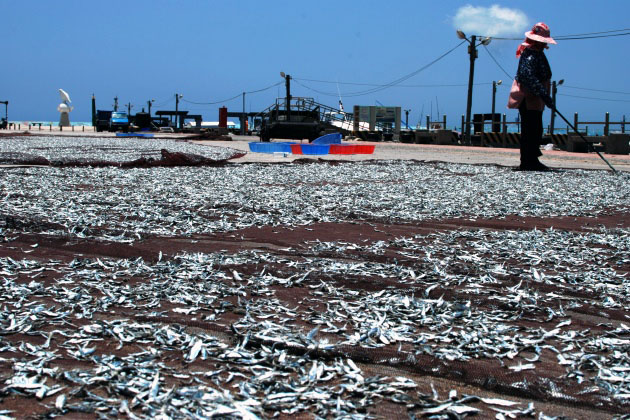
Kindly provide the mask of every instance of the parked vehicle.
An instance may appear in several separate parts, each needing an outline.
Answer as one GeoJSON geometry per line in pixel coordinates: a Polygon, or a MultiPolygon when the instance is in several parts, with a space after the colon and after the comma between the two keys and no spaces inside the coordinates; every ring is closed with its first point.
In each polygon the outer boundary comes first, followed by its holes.
{"type": "Polygon", "coordinates": [[[116,111],[112,112],[110,122],[110,131],[118,131],[120,130],[124,132],[128,132],[130,125],[128,116],[126,112],[116,111]]]}
{"type": "Polygon", "coordinates": [[[96,113],[95,127],[97,132],[108,131],[110,130],[110,123],[112,111],[104,110],[97,110],[96,113]]]}

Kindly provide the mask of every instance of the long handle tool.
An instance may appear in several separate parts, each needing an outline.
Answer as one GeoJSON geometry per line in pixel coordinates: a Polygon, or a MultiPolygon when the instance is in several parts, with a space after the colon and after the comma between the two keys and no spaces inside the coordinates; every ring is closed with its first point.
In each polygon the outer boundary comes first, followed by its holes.
{"type": "Polygon", "coordinates": [[[576,134],[578,134],[581,139],[587,144],[587,148],[591,150],[596,152],[603,161],[610,167],[613,172],[613,173],[618,174],[618,172],[607,159],[604,158],[600,152],[596,150],[572,124],[556,109],[555,111],[568,125],[576,134]]]}

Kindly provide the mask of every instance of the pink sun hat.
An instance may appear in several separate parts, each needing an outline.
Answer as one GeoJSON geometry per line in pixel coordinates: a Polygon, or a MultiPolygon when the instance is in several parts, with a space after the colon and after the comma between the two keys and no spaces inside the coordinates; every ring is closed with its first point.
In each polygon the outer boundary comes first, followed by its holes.
{"type": "Polygon", "coordinates": [[[525,36],[530,39],[544,43],[553,44],[557,44],[557,42],[550,36],[550,32],[549,28],[545,23],[539,22],[532,27],[532,30],[525,33],[525,36]]]}

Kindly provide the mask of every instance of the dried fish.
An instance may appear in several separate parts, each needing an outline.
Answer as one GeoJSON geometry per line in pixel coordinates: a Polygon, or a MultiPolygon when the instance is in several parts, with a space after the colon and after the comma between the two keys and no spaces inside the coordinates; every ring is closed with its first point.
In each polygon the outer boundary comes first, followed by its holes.
{"type": "MultiPolygon", "coordinates": [[[[459,418],[475,414],[505,418],[535,415],[534,406],[502,399],[465,396],[453,389],[446,399],[419,393],[420,386],[405,376],[374,376],[352,359],[353,354],[371,358],[374,364],[409,366],[424,358],[444,366],[490,360],[514,382],[502,384],[517,390],[532,389],[565,402],[584,395],[621,409],[630,403],[630,327],[618,318],[588,329],[576,314],[580,311],[605,318],[612,313],[624,313],[629,308],[630,229],[594,227],[588,231],[459,229],[407,235],[375,240],[311,241],[266,251],[173,253],[153,252],[153,260],[78,256],[69,262],[37,258],[45,242],[9,256],[0,257],[0,349],[13,374],[5,377],[0,393],[43,399],[54,397],[54,410],[91,412],[110,418],[201,418],[220,417],[263,418],[308,413],[323,418],[365,418],[384,399],[401,405],[411,413],[439,418],[459,418]],[[539,367],[546,362],[559,368],[553,377],[539,367]],[[541,375],[537,384],[526,381],[528,375],[541,375]],[[581,394],[567,395],[566,382],[581,394]],[[299,290],[299,302],[285,298],[299,290]]],[[[4,172],[0,180],[0,244],[8,246],[24,233],[73,240],[133,243],[146,238],[225,233],[256,226],[308,227],[316,222],[352,222],[376,228],[376,222],[412,224],[426,219],[525,216],[585,216],[601,214],[608,208],[628,209],[629,186],[602,172],[576,171],[573,178],[554,173],[534,178],[502,168],[443,164],[429,166],[406,162],[338,164],[334,165],[250,165],[221,167],[132,169],[104,168],[22,168],[4,172]],[[522,192],[504,187],[519,182],[522,192]],[[464,169],[470,176],[453,175],[464,169]]],[[[88,159],[102,152],[80,149],[88,159]]]]}

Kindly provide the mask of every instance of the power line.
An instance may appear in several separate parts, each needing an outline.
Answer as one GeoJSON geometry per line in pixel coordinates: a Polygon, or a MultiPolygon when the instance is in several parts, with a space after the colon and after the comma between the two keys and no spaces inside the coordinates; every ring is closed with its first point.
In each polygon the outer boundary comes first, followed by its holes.
{"type": "Polygon", "coordinates": [[[586,88],[576,87],[574,86],[564,85],[563,88],[568,88],[582,90],[598,92],[600,92],[618,94],[630,95],[630,92],[623,92],[607,90],[598,89],[586,88]]]}
{"type": "MultiPolygon", "coordinates": [[[[456,87],[465,87],[469,84],[438,84],[416,85],[407,85],[401,84],[393,86],[379,84],[357,83],[347,82],[349,83],[339,82],[339,84],[359,85],[364,86],[387,87],[414,88],[433,88],[456,87]]],[[[299,81],[305,81],[310,79],[296,78],[291,77],[294,82],[307,89],[322,95],[338,97],[339,93],[335,94],[328,92],[322,91],[302,83],[299,81]]],[[[493,82],[480,82],[478,83],[474,83],[474,86],[491,85],[493,82]]],[[[322,83],[336,83],[336,82],[317,80],[310,80],[312,81],[322,83]]],[[[342,97],[350,97],[350,95],[342,95],[342,97]]]]}
{"type": "Polygon", "coordinates": [[[272,88],[284,83],[284,81],[280,81],[267,87],[255,90],[243,92],[236,95],[232,97],[227,99],[214,102],[199,102],[189,101],[182,98],[182,101],[187,103],[199,105],[212,105],[229,102],[238,98],[244,93],[249,94],[261,92],[272,88]]]}
{"type": "MultiPolygon", "coordinates": [[[[462,45],[466,41],[464,40],[454,47],[435,59],[424,66],[402,77],[384,85],[381,85],[372,89],[368,89],[363,91],[357,91],[343,94],[344,97],[354,97],[361,96],[373,93],[398,85],[428,68],[433,65],[462,45]]],[[[306,88],[323,95],[337,97],[338,93],[324,92],[305,85],[296,80],[297,83],[306,88]]]]}
{"type": "Polygon", "coordinates": [[[594,32],[578,34],[567,35],[561,36],[559,37],[569,37],[582,36],[591,35],[606,34],[610,33],[619,32],[630,31],[630,28],[625,28],[621,29],[611,30],[606,31],[594,32]]]}
{"type": "MultiPolygon", "coordinates": [[[[302,81],[322,83],[331,84],[350,85],[361,86],[368,86],[377,87],[388,86],[388,84],[366,83],[347,82],[337,81],[331,81],[315,79],[297,78],[292,78],[292,80],[298,80],[302,81]]],[[[397,87],[416,88],[443,87],[460,87],[467,86],[467,84],[456,84],[434,84],[412,85],[408,85],[400,84],[396,85],[397,87]]],[[[484,85],[492,84],[489,82],[482,83],[476,83],[475,85],[484,85]]]]}
{"type": "MultiPolygon", "coordinates": [[[[630,100],[611,99],[603,98],[590,97],[574,95],[566,94],[559,94],[557,95],[584,99],[605,101],[620,102],[630,102],[630,100]]],[[[570,86],[565,85],[564,88],[569,88],[585,90],[590,91],[610,93],[619,94],[630,94],[626,92],[619,92],[607,90],[594,89],[586,88],[582,88],[570,86]]],[[[511,79],[513,79],[498,62],[493,56],[485,45],[484,47],[490,56],[500,69],[511,79]]]]}
{"type": "Polygon", "coordinates": [[[482,44],[484,48],[489,55],[495,63],[506,75],[506,76],[512,80],[513,80],[513,78],[500,64],[490,52],[486,45],[482,44]]]}
{"type": "Polygon", "coordinates": [[[171,97],[167,99],[156,105],[153,106],[158,107],[159,107],[163,106],[173,100],[173,99],[172,95],[171,97]]]}
{"type": "MultiPolygon", "coordinates": [[[[560,35],[552,37],[555,39],[564,40],[590,39],[593,38],[599,38],[619,36],[630,35],[630,28],[623,28],[625,29],[620,29],[597,32],[584,33],[580,34],[560,35]],[[617,33],[619,32],[626,32],[624,33],[617,33]]],[[[523,38],[498,37],[494,37],[488,36],[494,40],[520,40],[523,38]]]]}
{"type": "Polygon", "coordinates": [[[272,88],[282,84],[286,82],[283,81],[281,81],[274,84],[264,88],[256,90],[244,92],[247,94],[249,94],[261,92],[272,88]]]}
{"type": "Polygon", "coordinates": [[[591,97],[582,96],[566,94],[562,94],[558,93],[557,95],[562,96],[577,98],[583,99],[596,100],[604,101],[619,102],[630,103],[630,100],[612,99],[603,98],[591,97]]]}
{"type": "Polygon", "coordinates": [[[630,35],[630,31],[625,33],[616,34],[604,35],[587,36],[581,37],[561,37],[563,38],[557,37],[553,39],[563,40],[561,41],[570,40],[580,40],[585,39],[604,38],[622,36],[630,35]]]}
{"type": "Polygon", "coordinates": [[[195,102],[182,99],[181,100],[181,101],[192,104],[199,105],[211,105],[228,102],[233,100],[241,96],[243,94],[238,94],[231,98],[214,102],[195,102]]]}
{"type": "MultiPolygon", "coordinates": [[[[619,94],[630,95],[630,92],[623,92],[607,90],[587,88],[582,88],[568,85],[564,85],[563,89],[564,88],[569,88],[590,91],[608,93],[619,94]]],[[[513,80],[513,77],[508,74],[507,72],[500,64],[491,53],[489,49],[484,45],[483,45],[486,51],[490,56],[495,63],[509,78],[513,80]]],[[[578,98],[600,100],[609,101],[630,102],[630,101],[618,100],[613,99],[595,98],[590,97],[578,96],[563,94],[559,94],[566,96],[572,96],[578,98]]]]}

